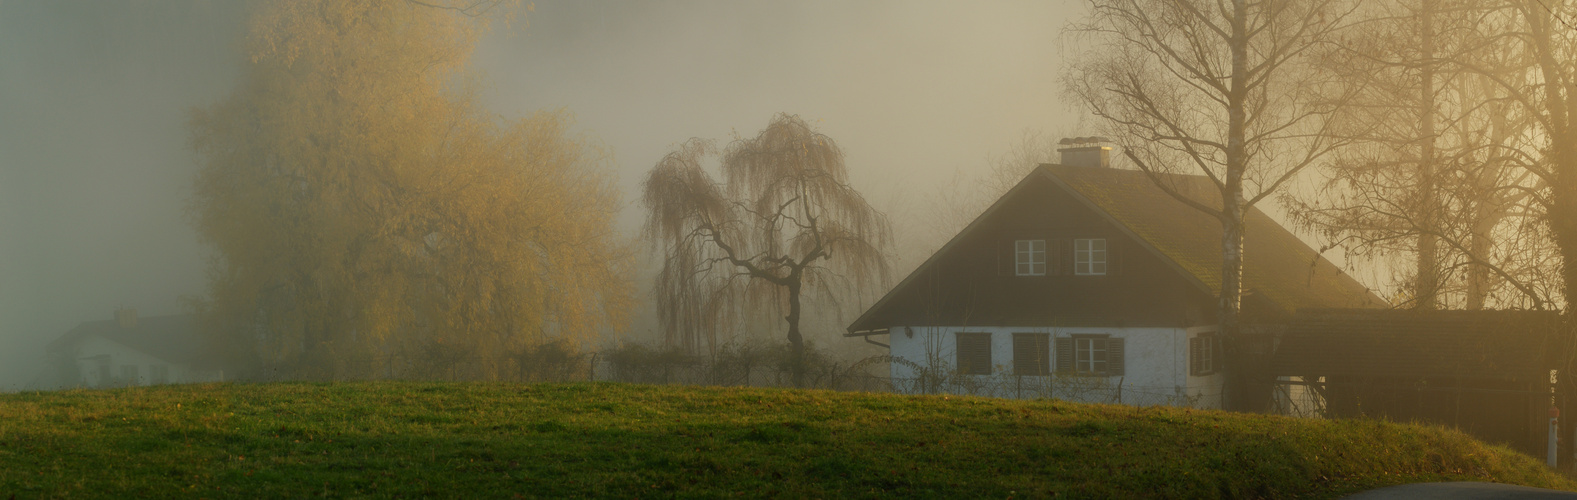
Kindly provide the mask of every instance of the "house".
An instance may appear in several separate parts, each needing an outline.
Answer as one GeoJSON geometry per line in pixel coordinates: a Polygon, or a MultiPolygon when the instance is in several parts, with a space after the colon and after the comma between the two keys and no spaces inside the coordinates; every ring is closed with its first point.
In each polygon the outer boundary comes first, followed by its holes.
{"type": "Polygon", "coordinates": [[[115,387],[224,381],[224,373],[207,350],[198,334],[195,317],[188,315],[176,315],[139,318],[134,309],[123,309],[115,311],[115,319],[84,322],[49,344],[48,351],[56,387],[115,387]]]}
{"type": "MultiPolygon", "coordinates": [[[[1223,382],[1220,345],[1215,336],[1221,231],[1218,220],[1171,197],[1142,172],[1109,167],[1110,147],[1085,143],[1062,149],[1062,164],[1040,165],[851,324],[846,335],[889,347],[894,390],[906,392],[967,392],[1016,397],[1053,397],[1076,400],[1221,408],[1223,382]]],[[[1258,209],[1250,209],[1246,215],[1244,325],[1283,324],[1300,308],[1383,308],[1384,302],[1258,209]]],[[[1177,192],[1205,204],[1219,206],[1214,186],[1205,177],[1163,174],[1157,178],[1177,192]]]]}
{"type": "MultiPolygon", "coordinates": [[[[1416,311],[1408,310],[1307,309],[1298,311],[1287,326],[1271,364],[1272,373],[1281,379],[1276,396],[1286,414],[1337,418],[1364,417],[1451,425],[1490,443],[1501,443],[1535,456],[1546,456],[1548,413],[1553,405],[1566,414],[1571,408],[1564,392],[1555,392],[1557,368],[1564,364],[1560,314],[1553,311],[1479,310],[1416,311]]],[[[1563,427],[1565,442],[1570,442],[1572,425],[1563,427]]]]}

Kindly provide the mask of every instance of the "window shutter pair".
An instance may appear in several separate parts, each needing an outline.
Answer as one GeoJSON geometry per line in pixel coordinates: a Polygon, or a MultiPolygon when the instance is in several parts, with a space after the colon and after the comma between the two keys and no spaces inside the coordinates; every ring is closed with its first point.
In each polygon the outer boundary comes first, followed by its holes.
{"type": "Polygon", "coordinates": [[[1060,238],[1048,241],[1048,275],[1059,276],[1073,275],[1073,243],[1071,239],[1060,238]]]}

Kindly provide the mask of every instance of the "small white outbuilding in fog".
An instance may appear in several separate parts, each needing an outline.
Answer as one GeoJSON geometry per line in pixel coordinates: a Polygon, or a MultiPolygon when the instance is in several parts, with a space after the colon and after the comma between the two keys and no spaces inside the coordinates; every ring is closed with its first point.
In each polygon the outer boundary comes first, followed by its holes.
{"type": "Polygon", "coordinates": [[[198,334],[195,317],[188,315],[176,315],[139,318],[134,309],[117,310],[113,320],[91,321],[82,323],[51,343],[48,348],[51,364],[46,379],[34,384],[48,388],[92,387],[99,388],[224,381],[224,373],[198,334]]]}

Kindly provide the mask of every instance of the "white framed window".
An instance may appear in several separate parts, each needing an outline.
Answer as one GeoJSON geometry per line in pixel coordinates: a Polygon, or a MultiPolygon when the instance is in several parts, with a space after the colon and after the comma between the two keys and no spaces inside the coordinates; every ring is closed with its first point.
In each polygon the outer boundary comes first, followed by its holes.
{"type": "Polygon", "coordinates": [[[1044,276],[1046,272],[1046,240],[1016,240],[1015,245],[1015,275],[1020,276],[1044,276]]]}
{"type": "Polygon", "coordinates": [[[1055,339],[1055,353],[1057,372],[1070,375],[1093,376],[1120,376],[1124,374],[1124,365],[1125,339],[1104,334],[1074,334],[1070,337],[1062,337],[1055,339]]]}
{"type": "Polygon", "coordinates": [[[1107,243],[1105,239],[1075,239],[1074,243],[1075,263],[1074,275],[1107,275],[1107,243]]]}
{"type": "Polygon", "coordinates": [[[1191,375],[1208,375],[1217,371],[1217,345],[1216,338],[1212,335],[1201,335],[1190,339],[1190,369],[1191,375]]]}
{"type": "Polygon", "coordinates": [[[1107,338],[1075,338],[1076,364],[1076,373],[1083,375],[1104,375],[1108,372],[1107,368],[1108,360],[1107,338]]]}

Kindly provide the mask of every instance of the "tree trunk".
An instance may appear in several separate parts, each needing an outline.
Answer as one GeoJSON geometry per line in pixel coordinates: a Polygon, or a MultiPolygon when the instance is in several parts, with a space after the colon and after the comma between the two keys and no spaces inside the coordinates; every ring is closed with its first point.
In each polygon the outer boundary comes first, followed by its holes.
{"type": "Polygon", "coordinates": [[[1577,90],[1577,83],[1571,79],[1577,76],[1568,71],[1556,56],[1554,44],[1559,38],[1556,25],[1563,25],[1548,6],[1536,0],[1529,0],[1523,7],[1529,26],[1538,68],[1543,80],[1545,122],[1550,139],[1547,154],[1549,169],[1552,173],[1551,188],[1550,225],[1561,256],[1561,297],[1566,303],[1563,326],[1563,351],[1560,365],[1564,373],[1571,374],[1577,366],[1577,320],[1570,307],[1573,283],[1577,283],[1577,134],[1572,121],[1577,115],[1577,101],[1573,101],[1571,93],[1577,90]]]}
{"type": "Polygon", "coordinates": [[[789,313],[785,318],[789,325],[788,336],[790,347],[790,366],[793,386],[797,387],[803,387],[805,368],[804,364],[805,352],[803,339],[799,326],[801,307],[800,295],[801,287],[797,279],[789,285],[789,313]]]}
{"type": "Polygon", "coordinates": [[[1224,211],[1222,247],[1223,255],[1218,334],[1222,336],[1227,364],[1224,392],[1226,409],[1241,411],[1252,411],[1254,406],[1251,402],[1257,400],[1253,391],[1258,386],[1254,382],[1257,372],[1245,338],[1241,334],[1240,321],[1244,239],[1243,207],[1241,198],[1228,198],[1224,211]]]}
{"type": "Polygon", "coordinates": [[[1248,14],[1247,0],[1232,0],[1231,36],[1232,70],[1227,101],[1228,119],[1226,166],[1221,195],[1222,251],[1221,281],[1219,295],[1218,329],[1226,345],[1227,377],[1224,397],[1229,408],[1242,409],[1248,397],[1248,388],[1251,375],[1239,333],[1243,263],[1244,201],[1242,190],[1242,178],[1247,169],[1246,130],[1248,36],[1246,26],[1248,14]]]}
{"type": "Polygon", "coordinates": [[[1422,0],[1419,13],[1421,46],[1420,59],[1424,62],[1420,69],[1420,99],[1418,104],[1419,178],[1419,204],[1418,210],[1419,232],[1414,287],[1416,309],[1432,310],[1437,308],[1439,284],[1436,225],[1438,214],[1435,206],[1437,202],[1435,179],[1435,99],[1433,57],[1434,42],[1433,25],[1433,0],[1422,0]]]}

